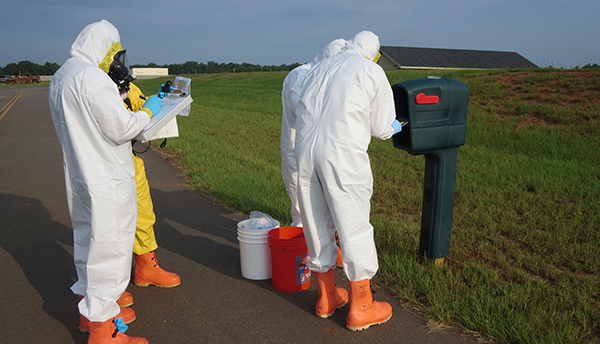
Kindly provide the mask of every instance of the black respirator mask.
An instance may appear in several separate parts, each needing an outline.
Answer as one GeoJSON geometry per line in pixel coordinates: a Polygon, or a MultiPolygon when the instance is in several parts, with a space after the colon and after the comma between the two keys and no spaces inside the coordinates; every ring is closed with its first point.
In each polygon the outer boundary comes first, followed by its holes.
{"type": "Polygon", "coordinates": [[[129,84],[136,78],[129,74],[129,69],[127,65],[125,56],[127,50],[120,50],[114,57],[113,61],[110,66],[108,74],[111,79],[115,82],[118,88],[120,95],[128,109],[131,111],[132,109],[132,105],[131,101],[128,97],[128,92],[130,88],[129,84]]]}
{"type": "Polygon", "coordinates": [[[129,73],[129,69],[126,63],[126,50],[120,50],[114,57],[114,59],[110,66],[108,76],[116,83],[119,88],[128,88],[129,83],[136,79],[129,73]]]}

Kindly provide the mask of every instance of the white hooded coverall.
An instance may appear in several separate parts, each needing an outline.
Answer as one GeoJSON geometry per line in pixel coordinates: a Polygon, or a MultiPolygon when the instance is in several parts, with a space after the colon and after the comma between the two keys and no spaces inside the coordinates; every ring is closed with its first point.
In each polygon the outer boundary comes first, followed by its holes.
{"type": "Polygon", "coordinates": [[[295,226],[302,227],[302,223],[297,192],[297,165],[295,151],[296,111],[297,106],[304,79],[307,73],[314,65],[322,60],[339,53],[347,42],[343,39],[336,39],[326,45],[320,53],[310,62],[297,67],[288,74],[284,81],[282,91],[282,122],[280,146],[282,162],[282,175],[285,187],[292,203],[291,210],[292,222],[291,226],[295,226]]]}
{"type": "Polygon", "coordinates": [[[133,245],[136,227],[137,210],[133,160],[130,141],[151,121],[146,112],[129,112],[124,106],[116,85],[99,66],[113,45],[121,40],[116,27],[104,20],[86,26],[72,45],[69,58],[53,77],[49,90],[49,101],[52,118],[63,152],[63,161],[69,210],[74,233],[74,259],[78,280],[71,288],[74,293],[84,297],[79,304],[79,312],[92,322],[105,322],[120,312],[116,301],[125,290],[130,278],[133,245]]]}
{"type": "Polygon", "coordinates": [[[317,64],[307,73],[297,110],[296,147],[298,166],[298,191],[304,231],[310,255],[309,268],[316,272],[326,272],[335,267],[337,249],[334,234],[337,229],[343,257],[345,273],[350,281],[359,281],[373,278],[378,268],[378,264],[372,226],[369,221],[373,179],[367,150],[372,136],[381,139],[389,139],[394,133],[392,125],[395,119],[395,109],[392,89],[382,68],[372,61],[376,56],[380,47],[378,37],[369,31],[362,31],[349,41],[344,51],[317,64]]]}

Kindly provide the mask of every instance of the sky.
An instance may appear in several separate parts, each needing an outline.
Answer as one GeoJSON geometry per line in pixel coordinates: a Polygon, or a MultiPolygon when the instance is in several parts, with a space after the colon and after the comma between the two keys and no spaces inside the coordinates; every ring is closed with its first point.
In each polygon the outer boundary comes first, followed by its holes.
{"type": "Polygon", "coordinates": [[[338,38],[349,39],[362,30],[369,30],[379,36],[381,45],[390,46],[460,49],[515,52],[541,67],[571,68],[600,62],[600,0],[341,0],[218,0],[214,1],[196,0],[111,0],[93,1],[71,0],[0,0],[3,15],[0,24],[0,66],[25,60],[43,65],[47,62],[62,64],[68,59],[71,44],[86,25],[105,19],[117,27],[130,64],[179,64],[187,61],[271,65],[277,65],[309,62],[329,42],[338,38]]]}

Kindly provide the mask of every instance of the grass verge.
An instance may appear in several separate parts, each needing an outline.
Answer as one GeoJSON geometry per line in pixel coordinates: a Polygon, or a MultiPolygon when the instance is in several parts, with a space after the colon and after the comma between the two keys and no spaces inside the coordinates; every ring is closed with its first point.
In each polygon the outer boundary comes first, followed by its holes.
{"type": "MultiPolygon", "coordinates": [[[[600,150],[600,72],[543,69],[534,71],[394,71],[387,73],[391,83],[433,75],[455,78],[468,84],[471,93],[466,144],[458,150],[457,178],[451,251],[445,267],[437,268],[422,262],[417,253],[421,218],[424,159],[393,148],[391,141],[373,140],[369,150],[375,181],[372,203],[372,223],[375,227],[380,266],[376,281],[395,293],[408,304],[419,307],[430,317],[441,323],[457,324],[486,338],[509,343],[592,343],[600,341],[600,256],[597,251],[600,240],[600,150]]],[[[290,223],[289,201],[281,179],[279,144],[281,117],[281,85],[287,73],[222,74],[193,76],[192,93],[194,100],[190,117],[178,117],[180,138],[170,139],[167,148],[181,157],[179,164],[184,167],[192,185],[207,192],[241,213],[257,210],[270,214],[284,224],[290,223]]],[[[161,79],[139,81],[138,85],[147,93],[155,92],[161,79]]]]}

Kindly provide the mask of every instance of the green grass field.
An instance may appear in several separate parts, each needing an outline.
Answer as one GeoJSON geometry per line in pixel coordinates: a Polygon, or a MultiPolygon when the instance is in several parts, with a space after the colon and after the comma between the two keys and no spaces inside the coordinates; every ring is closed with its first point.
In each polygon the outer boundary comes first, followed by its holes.
{"type": "MultiPolygon", "coordinates": [[[[397,295],[408,309],[418,309],[438,325],[456,325],[485,339],[508,343],[595,343],[600,341],[600,210],[600,71],[578,71],[544,69],[533,71],[394,71],[387,73],[391,83],[433,75],[449,77],[465,82],[471,90],[466,144],[458,150],[456,190],[451,251],[444,267],[435,267],[418,257],[425,159],[394,148],[391,141],[373,140],[369,150],[375,179],[371,221],[375,228],[380,264],[375,281],[397,295]]],[[[233,209],[245,213],[256,210],[268,213],[285,225],[290,223],[289,202],[281,177],[279,143],[281,120],[281,85],[287,73],[265,73],[201,75],[192,76],[193,111],[188,118],[178,117],[180,138],[169,140],[165,153],[175,154],[193,186],[205,191],[233,209]]],[[[137,81],[146,94],[156,92],[162,79],[137,81]]]]}

